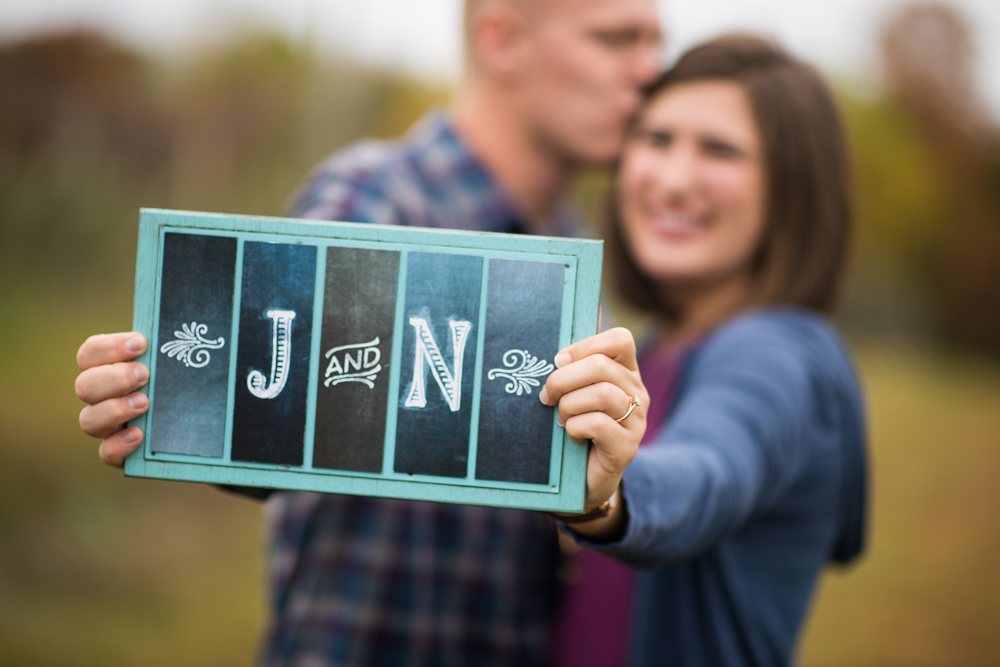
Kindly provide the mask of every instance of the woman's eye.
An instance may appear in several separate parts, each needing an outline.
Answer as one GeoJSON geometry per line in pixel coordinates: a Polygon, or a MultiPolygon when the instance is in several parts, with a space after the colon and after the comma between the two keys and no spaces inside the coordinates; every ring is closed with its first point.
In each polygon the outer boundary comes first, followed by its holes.
{"type": "Polygon", "coordinates": [[[649,146],[657,148],[663,148],[668,146],[672,143],[673,137],[671,133],[662,131],[649,131],[641,133],[641,139],[649,146]]]}

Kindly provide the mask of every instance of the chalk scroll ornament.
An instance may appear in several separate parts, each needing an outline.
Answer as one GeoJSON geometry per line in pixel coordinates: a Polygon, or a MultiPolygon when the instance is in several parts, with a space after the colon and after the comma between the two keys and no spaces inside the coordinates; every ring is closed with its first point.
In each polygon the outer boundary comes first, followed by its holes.
{"type": "Polygon", "coordinates": [[[295,311],[275,310],[268,310],[266,316],[273,321],[272,334],[272,349],[270,378],[266,378],[261,371],[253,369],[247,376],[247,383],[249,391],[255,396],[262,399],[273,399],[281,393],[287,381],[290,362],[292,321],[297,317],[295,311]]]}
{"type": "Polygon", "coordinates": [[[540,382],[537,378],[546,376],[554,370],[554,366],[545,360],[536,358],[526,350],[513,349],[506,352],[502,358],[503,368],[495,368],[490,370],[487,375],[488,379],[493,380],[500,378],[508,380],[508,384],[504,387],[506,392],[520,396],[525,393],[531,394],[531,387],[538,387],[540,382]]]}
{"type": "Polygon", "coordinates": [[[209,327],[205,324],[199,324],[193,321],[190,325],[186,323],[182,324],[182,330],[174,331],[175,339],[162,345],[159,351],[171,358],[175,358],[191,368],[202,368],[210,362],[210,353],[207,351],[221,349],[225,343],[223,336],[213,341],[205,338],[209,327]]]}
{"type": "Polygon", "coordinates": [[[325,372],[324,386],[328,387],[348,382],[356,382],[364,384],[369,388],[373,388],[377,375],[382,369],[380,363],[379,336],[371,341],[364,343],[345,345],[332,348],[325,353],[325,357],[331,359],[325,372]],[[343,365],[337,355],[343,351],[343,365]]]}

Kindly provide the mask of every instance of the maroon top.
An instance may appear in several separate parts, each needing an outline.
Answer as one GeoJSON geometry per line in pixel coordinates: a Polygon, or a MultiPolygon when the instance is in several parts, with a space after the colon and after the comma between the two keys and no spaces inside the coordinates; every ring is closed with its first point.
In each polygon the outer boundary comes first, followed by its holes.
{"type": "MultiPolygon", "coordinates": [[[[610,558],[586,549],[580,549],[576,553],[563,555],[566,561],[562,569],[566,574],[560,607],[556,620],[553,648],[555,667],[576,667],[583,665],[598,667],[615,667],[627,664],[632,622],[632,602],[635,573],[633,569],[610,558]]],[[[647,429],[640,446],[648,444],[666,418],[672,399],[683,356],[682,352],[645,354],[639,361],[639,369],[650,398],[647,414],[647,429]]]]}

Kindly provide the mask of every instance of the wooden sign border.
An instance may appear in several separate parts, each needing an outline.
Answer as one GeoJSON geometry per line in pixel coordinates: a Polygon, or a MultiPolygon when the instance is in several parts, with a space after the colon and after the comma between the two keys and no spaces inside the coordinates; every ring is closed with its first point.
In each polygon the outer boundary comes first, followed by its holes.
{"type": "MultiPolygon", "coordinates": [[[[164,233],[171,231],[310,245],[323,249],[330,245],[402,250],[404,258],[410,250],[479,255],[507,259],[562,261],[566,264],[560,348],[597,332],[603,248],[601,241],[310,220],[203,213],[142,208],[140,216],[134,309],[134,330],[143,333],[151,344],[138,360],[151,368],[151,380],[143,390],[150,398],[150,411],[128,424],[141,427],[146,435],[142,446],[125,461],[126,476],[245,486],[337,493],[567,512],[583,511],[588,448],[573,443],[553,419],[553,443],[549,485],[543,485],[392,473],[363,473],[309,468],[312,430],[315,426],[320,317],[314,317],[304,467],[231,462],[228,456],[231,451],[236,344],[231,345],[225,450],[222,460],[152,451],[149,427],[155,408],[154,382],[159,344],[157,334],[164,233]]],[[[316,272],[315,313],[323,306],[322,258],[316,272]]],[[[390,379],[392,403],[398,401],[399,363],[393,364],[390,379]]],[[[398,359],[402,336],[394,336],[393,359],[398,359]]],[[[239,317],[234,317],[231,341],[238,341],[239,317]]],[[[478,353],[476,384],[480,383],[481,349],[478,353]]],[[[233,313],[239,313],[238,280],[233,313]]],[[[242,254],[238,254],[236,276],[240,275],[242,254]]],[[[395,428],[387,428],[386,446],[391,436],[395,428]]],[[[480,406],[475,403],[473,425],[480,406]]]]}

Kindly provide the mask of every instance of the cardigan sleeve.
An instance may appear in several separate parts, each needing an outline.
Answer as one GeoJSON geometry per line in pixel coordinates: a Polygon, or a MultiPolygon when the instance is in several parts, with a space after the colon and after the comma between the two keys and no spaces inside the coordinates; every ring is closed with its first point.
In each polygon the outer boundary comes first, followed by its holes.
{"type": "MultiPolygon", "coordinates": [[[[741,317],[716,332],[692,355],[670,417],[650,445],[642,447],[623,477],[622,490],[628,518],[625,534],[617,543],[599,544],[580,538],[581,543],[637,567],[657,567],[699,555],[777,503],[805,473],[810,464],[813,429],[830,427],[828,388],[816,368],[816,355],[809,327],[801,327],[794,317],[762,313],[741,317]]],[[[826,359],[827,363],[845,364],[845,359],[826,359]]],[[[803,316],[824,323],[817,316],[803,316]]]]}

